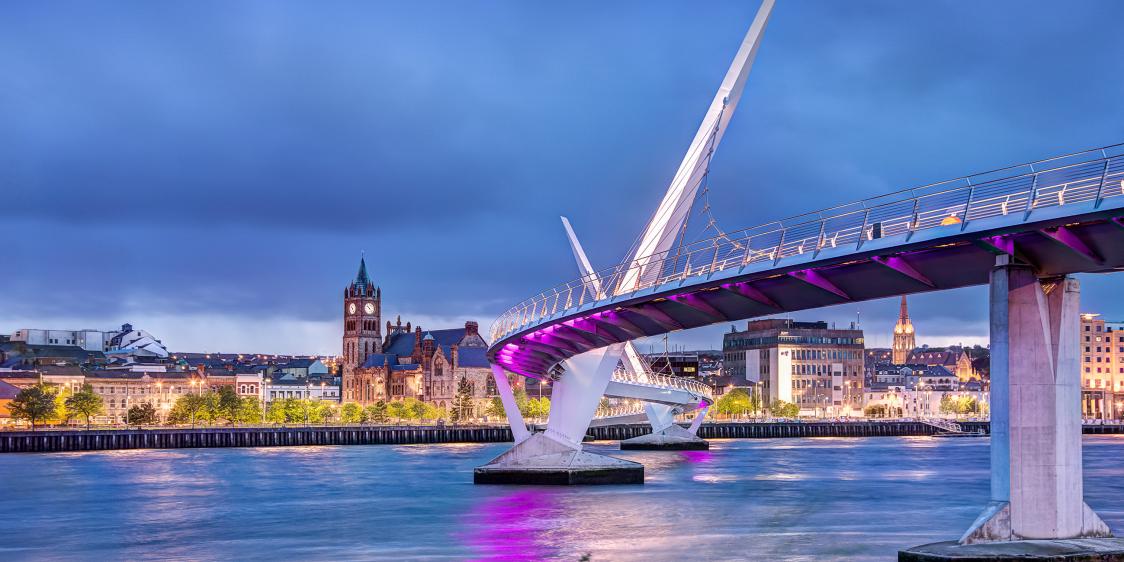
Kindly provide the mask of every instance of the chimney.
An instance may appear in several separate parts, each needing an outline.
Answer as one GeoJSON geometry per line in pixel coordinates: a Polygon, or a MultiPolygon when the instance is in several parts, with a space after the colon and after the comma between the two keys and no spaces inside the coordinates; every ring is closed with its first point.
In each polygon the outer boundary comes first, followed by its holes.
{"type": "Polygon", "coordinates": [[[472,336],[479,336],[478,323],[475,321],[465,321],[465,337],[472,336]]]}

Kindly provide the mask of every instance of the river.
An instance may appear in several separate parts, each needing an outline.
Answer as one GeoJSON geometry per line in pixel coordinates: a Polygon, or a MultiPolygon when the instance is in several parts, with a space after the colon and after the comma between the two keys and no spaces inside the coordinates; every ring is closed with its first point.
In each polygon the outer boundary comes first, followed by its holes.
{"type": "MultiPolygon", "coordinates": [[[[616,451],[615,444],[593,444],[589,449],[644,463],[647,482],[642,486],[564,487],[473,486],[471,470],[506,449],[510,444],[194,449],[0,455],[0,560],[578,560],[586,554],[590,560],[893,560],[899,548],[957,537],[981,511],[989,491],[987,438],[878,437],[713,441],[711,451],[689,452],[616,451]]],[[[1118,532],[1124,528],[1124,436],[1085,437],[1085,490],[1087,502],[1118,532]]]]}

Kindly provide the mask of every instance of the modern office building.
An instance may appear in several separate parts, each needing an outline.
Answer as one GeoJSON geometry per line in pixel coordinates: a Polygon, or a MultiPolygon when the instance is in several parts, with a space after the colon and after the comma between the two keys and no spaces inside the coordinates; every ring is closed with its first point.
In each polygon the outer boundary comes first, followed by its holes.
{"type": "Polygon", "coordinates": [[[778,400],[798,404],[802,415],[846,416],[861,415],[864,354],[863,332],[852,325],[849,329],[832,329],[826,322],[800,322],[790,319],[769,319],[748,322],[745,331],[732,331],[724,335],[723,348],[725,365],[736,382],[759,388],[764,403],[770,404],[778,400]]]}

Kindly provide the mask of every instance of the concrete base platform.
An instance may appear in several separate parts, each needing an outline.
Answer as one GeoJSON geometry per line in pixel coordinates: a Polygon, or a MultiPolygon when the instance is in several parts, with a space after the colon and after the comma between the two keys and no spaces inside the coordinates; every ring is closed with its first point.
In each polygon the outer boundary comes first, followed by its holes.
{"type": "Polygon", "coordinates": [[[963,545],[956,541],[937,542],[899,551],[898,562],[934,562],[945,561],[968,562],[989,562],[1007,560],[1030,561],[1101,562],[1124,562],[1124,539],[1116,538],[1093,538],[1087,539],[1030,540],[984,543],[963,545]]]}
{"type": "Polygon", "coordinates": [[[541,433],[535,434],[485,465],[474,469],[474,484],[586,485],[609,484],[644,484],[644,469],[642,464],[579,450],[553,440],[541,433]]]}
{"type": "Polygon", "coordinates": [[[705,440],[700,438],[678,425],[674,425],[661,431],[620,441],[620,450],[709,450],[709,443],[705,440]]]}

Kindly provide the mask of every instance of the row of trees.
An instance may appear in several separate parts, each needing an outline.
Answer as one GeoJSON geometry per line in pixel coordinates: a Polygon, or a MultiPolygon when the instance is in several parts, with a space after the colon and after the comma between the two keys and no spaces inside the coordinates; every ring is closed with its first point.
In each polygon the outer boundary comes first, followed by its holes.
{"type": "Polygon", "coordinates": [[[340,409],[340,420],[344,423],[387,423],[391,421],[432,421],[449,419],[453,417],[448,410],[433,405],[413,398],[407,398],[401,400],[385,401],[381,400],[365,407],[355,403],[346,403],[340,409]]]}
{"type": "Polygon", "coordinates": [[[714,405],[713,412],[718,415],[734,416],[739,415],[756,415],[766,412],[777,418],[796,418],[799,414],[799,405],[781,400],[773,401],[765,409],[759,396],[750,393],[746,388],[734,388],[720,397],[714,405]]]}
{"type": "MultiPolygon", "coordinates": [[[[532,398],[528,397],[525,390],[520,388],[514,390],[514,396],[516,404],[521,414],[525,419],[540,420],[546,419],[549,415],[550,409],[550,399],[546,397],[532,398]]],[[[503,419],[506,415],[501,399],[497,396],[492,398],[487,408],[485,409],[484,414],[490,418],[494,418],[503,419]]]]}
{"type": "Polygon", "coordinates": [[[939,407],[939,411],[946,414],[965,415],[979,415],[984,413],[984,406],[979,403],[975,398],[968,396],[953,396],[946,393],[942,398],[939,407]]]}
{"type": "Polygon", "coordinates": [[[8,406],[9,411],[14,419],[28,421],[33,431],[38,423],[68,423],[73,419],[84,419],[88,430],[93,417],[104,413],[104,404],[102,398],[94,392],[90,385],[85,385],[74,392],[68,392],[65,388],[41,383],[21,390],[8,406]]]}

